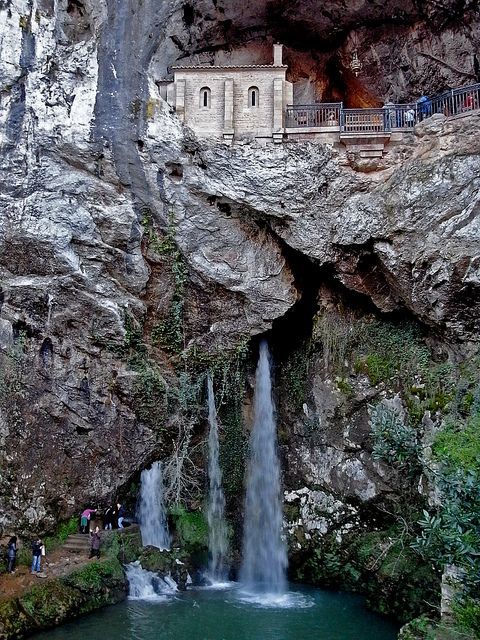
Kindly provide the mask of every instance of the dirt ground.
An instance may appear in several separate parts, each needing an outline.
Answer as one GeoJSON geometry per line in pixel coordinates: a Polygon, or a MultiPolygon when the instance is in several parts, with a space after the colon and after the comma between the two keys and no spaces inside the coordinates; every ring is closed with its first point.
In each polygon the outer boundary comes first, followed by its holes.
{"type": "Polygon", "coordinates": [[[0,597],[10,597],[19,595],[31,586],[37,583],[43,579],[56,578],[66,575],[74,570],[87,563],[95,560],[88,560],[88,553],[74,553],[68,552],[60,546],[59,548],[42,558],[42,572],[37,575],[31,575],[30,568],[24,565],[17,565],[15,574],[6,574],[4,573],[0,575],[0,597]]]}

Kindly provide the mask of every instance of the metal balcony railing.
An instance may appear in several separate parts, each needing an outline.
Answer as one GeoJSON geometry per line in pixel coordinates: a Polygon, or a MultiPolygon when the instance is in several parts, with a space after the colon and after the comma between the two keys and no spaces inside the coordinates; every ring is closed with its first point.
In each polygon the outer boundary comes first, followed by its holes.
{"type": "Polygon", "coordinates": [[[343,109],[341,113],[341,132],[348,133],[381,133],[386,131],[390,131],[390,123],[387,112],[382,108],[375,109],[343,109]]]}
{"type": "Polygon", "coordinates": [[[343,103],[320,103],[308,105],[290,105],[286,107],[285,124],[286,128],[313,128],[336,127],[343,133],[363,133],[372,134],[389,132],[393,130],[407,130],[413,128],[415,124],[436,113],[441,113],[447,116],[457,115],[480,109],[480,83],[452,90],[431,98],[421,99],[415,103],[407,104],[386,104],[383,108],[353,109],[343,109],[343,103]]]}
{"type": "Polygon", "coordinates": [[[471,86],[451,90],[433,98],[431,101],[431,114],[436,113],[442,113],[447,116],[456,115],[477,109],[480,107],[480,84],[470,85],[471,86]]]}
{"type": "Polygon", "coordinates": [[[288,105],[286,108],[285,127],[289,128],[311,128],[334,127],[338,127],[340,120],[340,113],[344,103],[323,103],[307,105],[288,105]]]}

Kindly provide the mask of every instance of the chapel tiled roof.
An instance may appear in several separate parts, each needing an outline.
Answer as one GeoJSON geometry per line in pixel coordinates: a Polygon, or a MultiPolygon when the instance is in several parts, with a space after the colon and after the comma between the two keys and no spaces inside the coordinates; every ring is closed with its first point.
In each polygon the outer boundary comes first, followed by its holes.
{"type": "Polygon", "coordinates": [[[209,70],[216,69],[220,70],[229,69],[286,69],[289,67],[286,65],[279,65],[265,64],[261,65],[258,64],[254,65],[180,65],[171,67],[172,70],[209,70]]]}

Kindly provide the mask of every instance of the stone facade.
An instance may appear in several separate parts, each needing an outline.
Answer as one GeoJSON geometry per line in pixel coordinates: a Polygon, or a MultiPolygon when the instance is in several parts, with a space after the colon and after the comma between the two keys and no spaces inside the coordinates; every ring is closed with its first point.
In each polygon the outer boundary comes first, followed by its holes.
{"type": "Polygon", "coordinates": [[[216,139],[222,138],[230,143],[235,138],[253,137],[265,140],[282,141],[284,128],[284,117],[286,105],[293,103],[293,85],[286,81],[287,66],[282,64],[282,45],[276,44],[274,48],[274,61],[272,65],[216,66],[181,66],[173,67],[174,81],[167,86],[166,99],[175,109],[177,116],[199,136],[216,139]]]}

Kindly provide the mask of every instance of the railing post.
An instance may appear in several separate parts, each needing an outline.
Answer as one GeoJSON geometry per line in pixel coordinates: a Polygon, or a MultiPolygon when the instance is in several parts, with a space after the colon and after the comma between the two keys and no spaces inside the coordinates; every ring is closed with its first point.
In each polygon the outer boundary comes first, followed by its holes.
{"type": "Polygon", "coordinates": [[[393,103],[389,102],[390,103],[385,103],[383,107],[384,111],[384,131],[390,131],[391,129],[391,123],[392,113],[394,114],[395,112],[393,103]]]}
{"type": "Polygon", "coordinates": [[[343,103],[342,101],[339,111],[339,117],[340,131],[343,132],[345,127],[345,116],[343,107],[343,103]]]}

